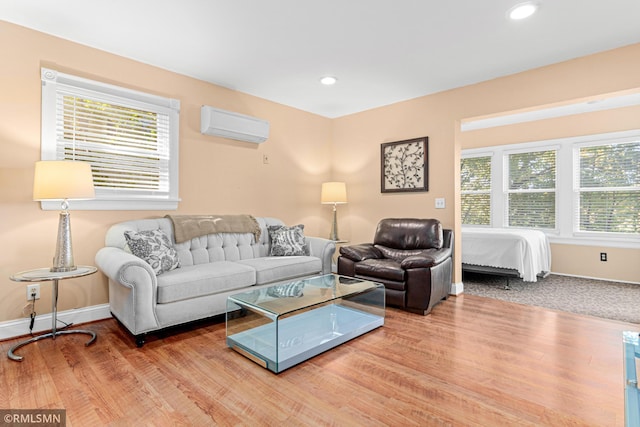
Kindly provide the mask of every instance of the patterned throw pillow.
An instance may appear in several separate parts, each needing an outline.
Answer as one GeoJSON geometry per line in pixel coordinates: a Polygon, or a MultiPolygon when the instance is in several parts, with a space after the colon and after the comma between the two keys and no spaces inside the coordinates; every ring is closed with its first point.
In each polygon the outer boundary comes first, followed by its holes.
{"type": "Polygon", "coordinates": [[[267,295],[276,298],[298,298],[303,296],[303,292],[305,284],[303,281],[297,281],[287,284],[280,285],[269,287],[267,290],[267,295]]]}
{"type": "Polygon", "coordinates": [[[304,231],[304,225],[300,224],[291,227],[283,226],[269,226],[268,229],[271,243],[270,256],[285,256],[308,255],[309,253],[308,249],[305,243],[304,231]]]}
{"type": "Polygon", "coordinates": [[[161,229],[156,230],[134,231],[126,231],[124,234],[131,253],[147,262],[152,268],[157,276],[161,274],[179,267],[179,259],[176,251],[172,246],[168,237],[161,229]]]}

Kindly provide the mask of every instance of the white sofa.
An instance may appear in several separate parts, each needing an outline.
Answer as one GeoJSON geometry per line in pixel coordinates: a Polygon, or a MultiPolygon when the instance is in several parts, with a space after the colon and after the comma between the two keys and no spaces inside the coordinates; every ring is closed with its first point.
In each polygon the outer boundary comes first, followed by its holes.
{"type": "Polygon", "coordinates": [[[196,237],[182,243],[175,243],[172,219],[164,218],[134,220],[113,225],[106,234],[104,247],[96,254],[95,261],[100,270],[108,277],[110,312],[135,336],[137,345],[141,347],[145,341],[145,335],[150,332],[225,313],[227,296],[237,293],[290,281],[298,278],[331,273],[332,258],[335,251],[335,244],[332,240],[304,236],[309,255],[289,256],[270,256],[270,241],[267,226],[285,225],[276,218],[261,218],[257,219],[261,231],[258,243],[252,233],[219,233],[196,237]],[[161,229],[170,239],[180,261],[180,267],[157,275],[148,263],[130,252],[124,234],[127,230],[138,231],[161,229]]]}

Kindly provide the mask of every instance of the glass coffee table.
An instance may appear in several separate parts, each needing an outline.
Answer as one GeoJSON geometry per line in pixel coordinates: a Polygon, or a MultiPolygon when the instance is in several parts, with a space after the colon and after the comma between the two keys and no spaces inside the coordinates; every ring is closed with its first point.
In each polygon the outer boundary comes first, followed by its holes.
{"type": "Polygon", "coordinates": [[[226,338],[228,346],[265,368],[277,373],[372,330],[384,325],[385,307],[385,292],[383,284],[332,274],[328,274],[232,295],[227,299],[226,328],[226,338]]]}

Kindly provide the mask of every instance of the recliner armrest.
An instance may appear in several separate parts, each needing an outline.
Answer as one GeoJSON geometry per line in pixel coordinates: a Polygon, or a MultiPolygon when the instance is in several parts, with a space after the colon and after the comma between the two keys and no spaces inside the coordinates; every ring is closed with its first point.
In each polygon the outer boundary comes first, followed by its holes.
{"type": "Polygon", "coordinates": [[[401,268],[405,269],[426,268],[430,268],[436,264],[436,260],[434,257],[427,255],[417,255],[415,256],[410,256],[401,261],[401,268]]]}
{"type": "Polygon", "coordinates": [[[452,257],[452,250],[449,246],[441,249],[428,249],[419,254],[408,256],[401,261],[401,266],[403,269],[420,268],[429,268],[439,264],[452,257]]]}
{"type": "Polygon", "coordinates": [[[345,257],[357,262],[362,261],[368,259],[379,259],[384,257],[381,252],[371,244],[362,244],[340,247],[340,254],[345,257]]]}
{"type": "Polygon", "coordinates": [[[453,252],[451,247],[443,247],[443,248],[435,250],[434,249],[428,250],[430,252],[426,255],[433,258],[436,265],[439,264],[452,257],[453,252]]]}

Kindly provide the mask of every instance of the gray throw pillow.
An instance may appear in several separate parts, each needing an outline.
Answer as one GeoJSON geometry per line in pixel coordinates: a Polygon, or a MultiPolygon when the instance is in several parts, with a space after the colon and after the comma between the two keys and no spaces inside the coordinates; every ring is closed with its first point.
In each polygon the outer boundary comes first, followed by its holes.
{"type": "Polygon", "coordinates": [[[304,225],[300,224],[291,227],[283,226],[269,226],[268,230],[271,243],[270,256],[291,256],[308,255],[309,253],[308,248],[305,243],[304,231],[304,225]]]}
{"type": "Polygon", "coordinates": [[[176,251],[172,246],[168,237],[161,229],[156,230],[134,231],[126,231],[124,234],[128,245],[132,254],[146,261],[152,268],[157,275],[161,274],[179,267],[179,259],[176,251]]]}
{"type": "Polygon", "coordinates": [[[303,291],[305,284],[303,281],[297,281],[286,284],[274,286],[267,288],[267,295],[276,298],[297,298],[303,296],[303,291]]]}

